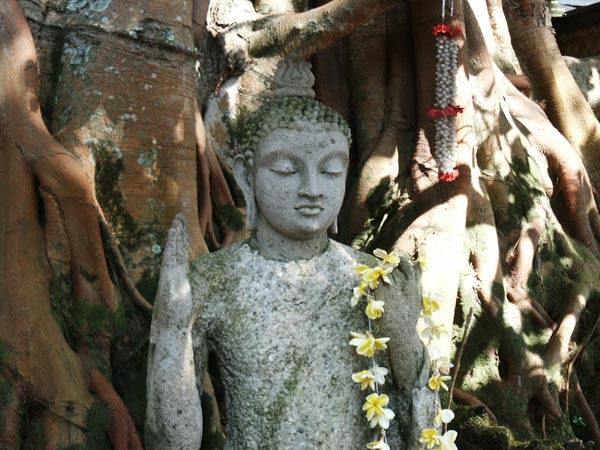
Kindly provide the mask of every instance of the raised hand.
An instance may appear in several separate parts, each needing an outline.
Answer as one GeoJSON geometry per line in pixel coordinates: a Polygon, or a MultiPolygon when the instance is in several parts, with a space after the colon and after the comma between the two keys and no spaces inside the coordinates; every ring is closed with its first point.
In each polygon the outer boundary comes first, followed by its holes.
{"type": "Polygon", "coordinates": [[[189,271],[188,256],[188,238],[186,224],[182,215],[177,215],[169,231],[163,258],[151,329],[148,362],[146,432],[146,449],[151,450],[197,450],[200,446],[202,435],[202,414],[199,394],[197,388],[192,345],[192,325],[194,318],[193,304],[190,285],[188,278],[189,271]]]}
{"type": "Polygon", "coordinates": [[[178,214],[174,220],[169,230],[162,261],[159,284],[154,306],[153,329],[156,321],[163,328],[185,328],[191,325],[194,318],[190,285],[188,279],[189,270],[188,255],[189,240],[184,215],[178,214]]]}

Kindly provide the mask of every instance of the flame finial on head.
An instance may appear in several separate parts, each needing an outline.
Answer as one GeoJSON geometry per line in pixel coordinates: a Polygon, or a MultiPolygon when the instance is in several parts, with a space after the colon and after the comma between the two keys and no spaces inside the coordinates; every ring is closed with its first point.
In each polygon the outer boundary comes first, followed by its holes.
{"type": "Polygon", "coordinates": [[[312,66],[310,62],[297,57],[290,57],[282,59],[278,62],[276,71],[273,82],[273,96],[277,97],[292,96],[315,98],[315,92],[312,88],[315,82],[315,78],[312,72],[312,66]]]}

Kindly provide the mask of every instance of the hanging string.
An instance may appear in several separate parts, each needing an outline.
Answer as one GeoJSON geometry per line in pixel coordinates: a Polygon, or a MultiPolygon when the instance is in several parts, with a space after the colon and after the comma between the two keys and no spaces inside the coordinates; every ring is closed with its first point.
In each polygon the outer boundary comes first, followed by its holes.
{"type": "Polygon", "coordinates": [[[454,7],[454,0],[451,0],[450,3],[450,17],[454,16],[453,15],[454,7]]]}
{"type": "Polygon", "coordinates": [[[442,16],[442,22],[445,17],[446,11],[446,0],[442,0],[442,13],[441,18],[442,16]]]}

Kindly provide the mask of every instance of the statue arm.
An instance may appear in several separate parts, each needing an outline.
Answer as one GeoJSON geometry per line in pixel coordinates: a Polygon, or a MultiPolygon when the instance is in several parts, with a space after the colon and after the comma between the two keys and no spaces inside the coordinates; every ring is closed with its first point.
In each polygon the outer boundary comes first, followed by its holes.
{"type": "Polygon", "coordinates": [[[170,229],[164,253],[158,290],[155,303],[150,335],[150,346],[148,368],[147,391],[146,450],[198,450],[201,444],[202,432],[202,415],[200,399],[197,386],[192,339],[192,329],[195,315],[189,281],[188,248],[187,232],[183,218],[178,216],[170,229]]]}
{"type": "Polygon", "coordinates": [[[403,434],[408,442],[406,449],[410,450],[422,448],[418,441],[423,428],[431,428],[431,421],[435,414],[435,395],[427,386],[429,374],[429,361],[426,349],[416,331],[416,326],[422,307],[422,298],[419,266],[413,265],[403,257],[400,264],[393,274],[392,285],[382,288],[382,298],[385,302],[385,312],[382,318],[382,335],[389,336],[388,350],[393,378],[398,388],[398,395],[396,416],[400,423],[403,434]]]}

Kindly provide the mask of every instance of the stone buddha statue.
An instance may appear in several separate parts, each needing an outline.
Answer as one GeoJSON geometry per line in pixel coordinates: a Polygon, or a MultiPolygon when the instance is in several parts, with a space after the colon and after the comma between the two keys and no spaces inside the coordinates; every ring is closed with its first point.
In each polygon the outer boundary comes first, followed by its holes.
{"type": "MultiPolygon", "coordinates": [[[[188,266],[185,225],[178,217],[168,236],[152,325],[149,363],[146,444],[148,450],[199,450],[202,436],[202,413],[199,395],[209,352],[214,352],[220,379],[225,390],[226,450],[311,450],[322,449],[359,450],[376,437],[361,409],[367,394],[351,378],[365,363],[349,344],[350,331],[364,331],[368,326],[366,315],[349,304],[358,281],[354,268],[360,264],[375,265],[375,258],[327,238],[342,204],[349,156],[350,132],[344,120],[330,108],[308,97],[281,97],[272,99],[251,116],[243,132],[244,146],[234,161],[234,174],[247,202],[247,225],[252,231],[251,239],[202,257],[188,266]]],[[[433,399],[427,395],[428,362],[415,328],[421,306],[419,271],[404,259],[391,275],[391,285],[383,285],[375,291],[378,299],[385,301],[385,313],[375,326],[379,334],[389,337],[388,351],[378,356],[378,364],[391,369],[388,381],[379,388],[390,396],[390,407],[397,413],[386,434],[390,449],[417,449],[420,430],[431,420],[433,399]]]]}

